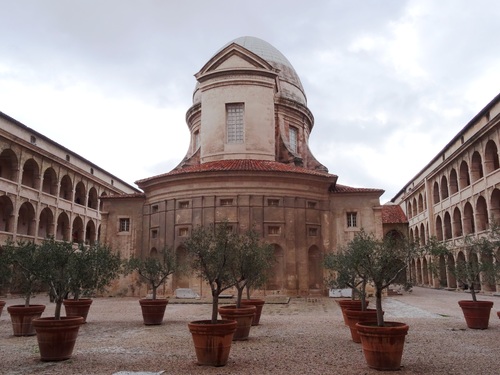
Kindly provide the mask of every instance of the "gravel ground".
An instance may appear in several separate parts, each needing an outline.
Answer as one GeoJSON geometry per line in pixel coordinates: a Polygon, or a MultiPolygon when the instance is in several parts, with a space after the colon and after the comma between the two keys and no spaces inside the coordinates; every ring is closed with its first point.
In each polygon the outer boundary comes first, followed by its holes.
{"type": "MultiPolygon", "coordinates": [[[[197,366],[191,336],[186,325],[189,321],[209,318],[211,305],[202,303],[184,304],[172,299],[167,308],[163,324],[159,326],[144,326],[137,298],[99,298],[94,300],[87,323],[81,327],[72,358],[62,362],[42,362],[39,358],[36,337],[13,337],[9,314],[5,309],[0,318],[0,374],[127,374],[135,372],[149,372],[167,374],[302,374],[381,374],[386,373],[367,368],[360,345],[352,342],[348,328],[344,325],[340,309],[334,298],[291,298],[288,303],[277,303],[269,299],[264,307],[260,325],[252,328],[249,340],[233,342],[228,365],[218,368],[197,366]]],[[[489,330],[472,330],[467,328],[457,300],[470,298],[469,294],[421,288],[414,288],[412,293],[385,298],[383,302],[386,320],[403,321],[411,326],[405,344],[400,374],[460,374],[475,375],[500,374],[500,321],[496,313],[500,308],[500,299],[495,296],[479,296],[495,302],[491,315],[489,330]]],[[[54,307],[45,297],[36,297],[32,303],[48,304],[44,316],[53,315],[54,307]]],[[[20,303],[20,299],[7,299],[7,306],[20,303]]]]}

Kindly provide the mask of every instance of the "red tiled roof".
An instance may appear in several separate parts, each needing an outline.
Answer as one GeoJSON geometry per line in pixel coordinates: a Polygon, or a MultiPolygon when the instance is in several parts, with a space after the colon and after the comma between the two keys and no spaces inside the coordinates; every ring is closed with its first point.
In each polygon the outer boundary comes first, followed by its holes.
{"type": "Polygon", "coordinates": [[[399,205],[391,205],[387,204],[382,206],[382,223],[387,224],[392,223],[390,224],[399,223],[408,223],[406,216],[403,211],[399,205]]]}
{"type": "Polygon", "coordinates": [[[133,193],[129,194],[123,194],[111,195],[101,196],[100,199],[112,199],[131,198],[145,198],[145,194],[143,193],[133,193]]]}
{"type": "Polygon", "coordinates": [[[205,163],[173,170],[165,174],[155,176],[140,180],[136,182],[137,184],[146,182],[159,177],[170,176],[192,173],[227,171],[251,171],[255,172],[259,171],[268,172],[283,172],[305,174],[326,177],[335,177],[335,176],[324,171],[316,170],[312,170],[290,164],[286,164],[278,162],[261,160],[247,159],[233,159],[231,160],[223,160],[205,163]]]}
{"type": "Polygon", "coordinates": [[[369,188],[364,188],[352,187],[339,184],[335,184],[335,185],[330,191],[333,193],[356,193],[363,192],[361,193],[372,192],[379,192],[383,193],[384,191],[383,189],[369,188]]]}

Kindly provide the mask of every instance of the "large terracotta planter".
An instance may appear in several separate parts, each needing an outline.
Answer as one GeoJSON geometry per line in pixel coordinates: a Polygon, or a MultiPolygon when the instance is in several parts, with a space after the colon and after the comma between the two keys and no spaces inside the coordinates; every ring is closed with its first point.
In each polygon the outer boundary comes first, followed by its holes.
{"type": "Polygon", "coordinates": [[[228,360],[234,333],[237,327],[237,322],[233,320],[218,320],[216,324],[211,324],[211,320],[203,320],[199,321],[194,321],[188,324],[189,329],[191,333],[195,349],[198,364],[208,366],[225,366],[228,360]]]}
{"type": "Polygon", "coordinates": [[[218,308],[219,313],[224,320],[235,320],[237,323],[237,328],[232,340],[236,341],[240,341],[248,339],[253,320],[256,310],[256,306],[243,306],[237,309],[236,305],[225,305],[218,308]]]}
{"type": "MultiPolygon", "coordinates": [[[[345,324],[348,325],[348,321],[345,312],[346,309],[353,310],[361,310],[361,300],[343,299],[339,299],[341,300],[336,300],[337,304],[340,306],[345,324]]],[[[366,307],[368,306],[369,302],[370,301],[366,301],[366,307]]]]}
{"type": "Polygon", "coordinates": [[[375,309],[359,310],[352,310],[346,309],[345,312],[347,318],[352,340],[357,343],[361,343],[361,340],[357,330],[356,323],[361,322],[377,322],[377,312],[375,309]]]}
{"type": "Polygon", "coordinates": [[[60,321],[50,316],[50,318],[40,318],[32,320],[35,328],[39,347],[40,355],[42,361],[60,361],[69,359],[72,355],[80,326],[83,324],[83,317],[61,317],[60,321]]]}
{"type": "Polygon", "coordinates": [[[64,299],[63,303],[66,312],[66,316],[71,317],[76,316],[80,316],[84,318],[84,323],[86,323],[87,318],[90,307],[92,303],[92,299],[64,299]]]}
{"type": "Polygon", "coordinates": [[[457,302],[461,308],[465,318],[467,326],[472,329],[488,329],[490,313],[494,303],[491,301],[474,301],[462,300],[457,302]]]}
{"type": "Polygon", "coordinates": [[[145,325],[161,325],[163,321],[165,311],[168,303],[168,299],[140,299],[139,302],[141,307],[143,319],[145,325]]]}
{"type": "Polygon", "coordinates": [[[7,311],[8,311],[11,317],[13,332],[14,336],[32,336],[36,334],[32,321],[37,318],[40,318],[45,309],[45,305],[30,305],[27,307],[24,305],[12,305],[7,307],[7,311]]]}
{"type": "Polygon", "coordinates": [[[5,301],[1,300],[0,301],[0,316],[1,316],[3,309],[6,303],[5,301]]]}
{"type": "Polygon", "coordinates": [[[256,326],[259,325],[262,311],[265,301],[261,299],[242,299],[241,301],[241,305],[248,306],[248,305],[256,307],[256,311],[252,322],[252,326],[256,326]]]}
{"type": "Polygon", "coordinates": [[[407,324],[396,322],[385,322],[385,327],[378,327],[376,323],[366,322],[358,322],[356,325],[360,338],[365,359],[369,367],[379,370],[399,370],[401,366],[401,362],[404,346],[406,336],[409,328],[407,324]]]}

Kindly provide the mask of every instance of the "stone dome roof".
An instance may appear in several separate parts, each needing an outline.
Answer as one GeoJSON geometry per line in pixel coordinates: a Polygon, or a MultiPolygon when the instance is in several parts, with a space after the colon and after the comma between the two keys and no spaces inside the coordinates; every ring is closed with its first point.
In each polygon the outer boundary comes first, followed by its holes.
{"type": "MultiPolygon", "coordinates": [[[[231,41],[218,50],[215,55],[228,46],[234,43],[239,45],[265,60],[272,66],[279,71],[278,76],[281,81],[281,96],[299,102],[300,104],[307,105],[307,101],[303,87],[299,77],[289,60],[277,49],[267,42],[257,37],[244,36],[235,39],[231,41]]],[[[194,91],[193,100],[194,104],[199,101],[198,92],[197,93],[199,84],[197,83],[194,91]]]]}

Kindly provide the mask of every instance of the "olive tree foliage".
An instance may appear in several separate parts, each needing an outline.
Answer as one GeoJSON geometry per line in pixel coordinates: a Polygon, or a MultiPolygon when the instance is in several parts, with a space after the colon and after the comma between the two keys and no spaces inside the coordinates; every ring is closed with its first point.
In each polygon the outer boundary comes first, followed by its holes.
{"type": "Polygon", "coordinates": [[[367,281],[372,283],[375,289],[377,317],[377,326],[384,326],[384,322],[382,304],[382,291],[395,282],[404,284],[405,288],[409,288],[410,285],[405,276],[405,272],[411,259],[417,250],[417,246],[413,242],[401,237],[390,235],[386,236],[382,239],[377,239],[373,234],[360,230],[346,247],[355,247],[359,253],[359,257],[356,261],[356,267],[359,271],[359,275],[365,275],[367,281]]]}
{"type": "Polygon", "coordinates": [[[6,245],[0,247],[0,296],[2,294],[11,282],[12,268],[8,258],[8,247],[6,247],[7,243],[6,245]]]}
{"type": "Polygon", "coordinates": [[[239,245],[237,236],[231,229],[227,222],[223,222],[214,226],[205,227],[199,226],[192,231],[191,235],[183,244],[190,260],[191,267],[196,274],[208,283],[211,289],[212,301],[212,310],[211,323],[215,324],[217,322],[218,308],[218,300],[221,293],[226,290],[234,286],[236,282],[233,276],[231,268],[235,252],[239,245]]]}
{"type": "Polygon", "coordinates": [[[9,240],[2,248],[3,260],[5,269],[10,275],[10,289],[20,293],[24,300],[24,304],[27,308],[30,304],[31,298],[41,291],[42,287],[41,276],[43,269],[40,262],[41,258],[40,246],[32,242],[19,241],[15,243],[9,240]]]}
{"type": "Polygon", "coordinates": [[[49,293],[53,298],[56,305],[54,316],[55,320],[60,320],[63,301],[71,291],[74,280],[77,276],[73,274],[76,261],[76,254],[78,251],[78,246],[74,246],[72,242],[60,241],[51,238],[43,241],[40,247],[41,256],[40,259],[40,265],[42,270],[41,275],[41,279],[49,288],[49,293]]]}
{"type": "Polygon", "coordinates": [[[136,271],[140,277],[140,281],[146,282],[152,291],[152,299],[157,299],[157,291],[160,286],[164,284],[173,273],[179,271],[179,265],[174,250],[169,247],[165,247],[157,253],[144,258],[131,257],[126,264],[125,268],[127,273],[136,271]]]}
{"type": "Polygon", "coordinates": [[[361,302],[362,310],[366,310],[366,287],[369,281],[369,277],[365,269],[361,266],[361,262],[369,255],[364,253],[371,250],[366,244],[365,238],[366,234],[364,232],[360,235],[358,235],[343,248],[336,253],[330,253],[325,256],[323,263],[324,267],[329,271],[326,280],[326,285],[330,288],[351,288],[352,292],[352,298],[355,299],[358,295],[361,302]]]}
{"type": "Polygon", "coordinates": [[[274,254],[273,248],[268,244],[263,242],[259,234],[254,230],[249,230],[242,234],[235,234],[235,247],[231,259],[231,275],[234,285],[237,290],[237,300],[236,305],[239,309],[242,297],[245,287],[247,290],[247,296],[249,299],[250,289],[260,287],[266,282],[268,273],[273,266],[274,254]]]}
{"type": "MultiPolygon", "coordinates": [[[[462,243],[458,244],[454,249],[463,251],[464,257],[457,257],[454,267],[449,266],[448,271],[452,273],[458,282],[469,286],[471,296],[473,301],[477,301],[476,290],[475,286],[481,279],[485,282],[495,284],[500,279],[500,227],[493,219],[488,232],[480,235],[468,235],[463,238],[462,243]]],[[[426,253],[436,257],[443,256],[447,257],[452,256],[453,252],[446,243],[437,240],[433,237],[425,247],[426,253]]]]}
{"type": "Polygon", "coordinates": [[[106,288],[112,280],[118,278],[122,270],[122,262],[120,254],[113,252],[109,246],[97,242],[89,246],[80,243],[77,251],[75,251],[70,259],[70,266],[72,274],[70,289],[70,293],[75,300],[81,297],[91,297],[96,294],[104,292],[106,288]]]}

